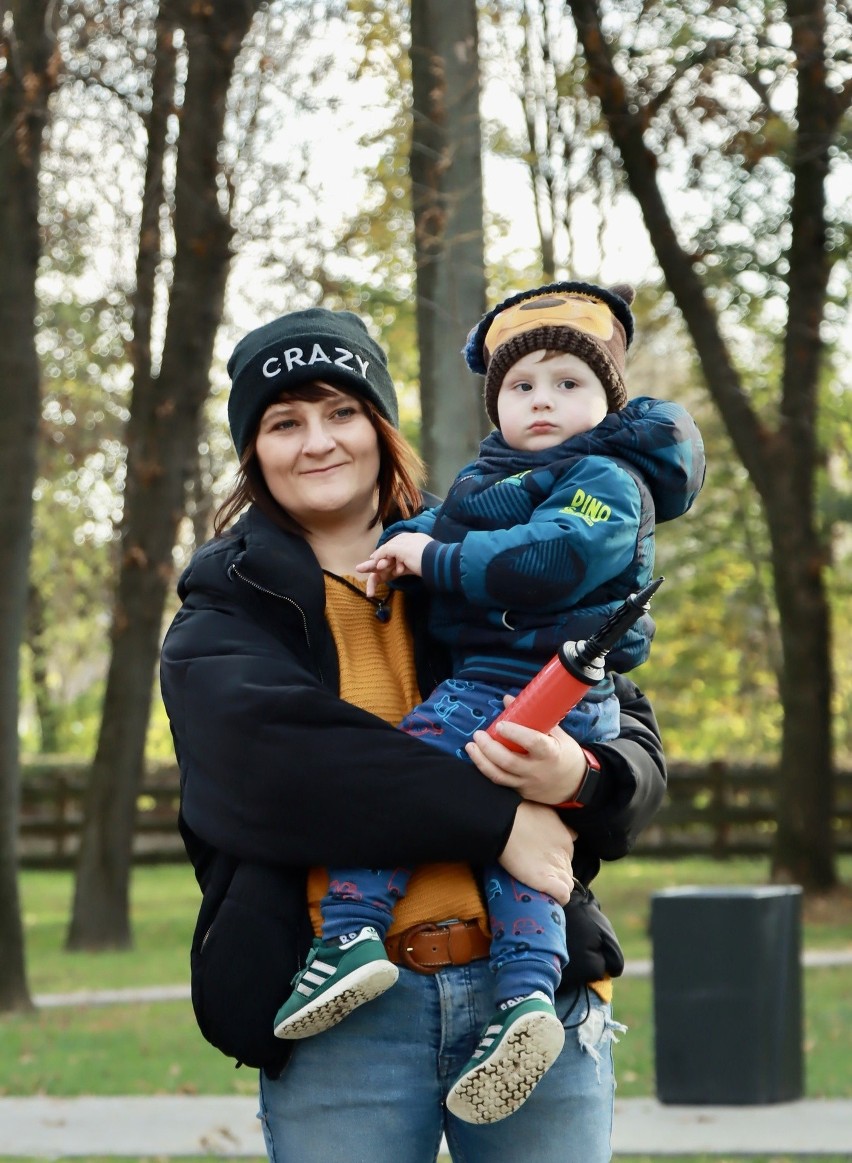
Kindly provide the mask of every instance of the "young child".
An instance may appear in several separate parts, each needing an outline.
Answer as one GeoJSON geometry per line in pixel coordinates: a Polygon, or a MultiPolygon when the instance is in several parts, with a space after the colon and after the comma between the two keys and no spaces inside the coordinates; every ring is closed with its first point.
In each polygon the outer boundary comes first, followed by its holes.
{"type": "MultiPolygon", "coordinates": [[[[626,352],[633,335],[632,288],[564,282],[514,295],[489,312],[471,333],[464,352],[470,369],[485,375],[485,407],[497,429],[482,442],[478,459],[461,471],[443,504],[390,527],[369,561],[361,564],[371,594],[377,582],[415,574],[431,592],[431,629],[451,648],[454,673],[404,719],[401,728],[460,756],[476,730],[487,726],[502,710],[504,693],[516,694],[552,656],[563,641],[587,638],[623,600],[652,579],[655,524],[688,511],[704,481],[702,438],[689,414],[679,405],[643,397],[628,403],[623,376],[626,352]]],[[[567,959],[563,911],[552,898],[525,887],[495,864],[483,873],[491,931],[491,964],[495,974],[495,1012],[477,1049],[448,1094],[448,1109],[474,1123],[495,1121],[517,1109],[563,1048],[564,1030],[552,1003],[567,959]]],[[[383,946],[397,900],[405,894],[410,870],[332,869],[322,906],[323,938],[274,1022],[277,1036],[297,1039],[328,1028],[394,983],[398,973],[383,946]]],[[[560,725],[584,746],[619,735],[618,702],[609,677],[593,688],[560,725]]],[[[654,626],[645,614],[608,655],[608,668],[625,672],[647,659],[654,626]]],[[[568,808],[592,804],[599,772],[594,755],[587,751],[587,776],[568,808]]]]}

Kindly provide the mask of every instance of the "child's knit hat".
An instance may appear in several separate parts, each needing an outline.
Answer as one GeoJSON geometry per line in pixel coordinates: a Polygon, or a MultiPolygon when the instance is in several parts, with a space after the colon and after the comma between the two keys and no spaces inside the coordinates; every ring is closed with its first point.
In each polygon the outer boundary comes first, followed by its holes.
{"type": "Polygon", "coordinates": [[[320,308],[311,308],[287,314],[251,331],[238,342],[226,367],[233,383],[228,403],[228,414],[233,441],[240,457],[250,442],[267,407],[286,390],[319,379],[370,400],[390,423],[399,427],[398,401],[384,351],[371,337],[362,319],[354,313],[320,308]]]}
{"type": "Polygon", "coordinates": [[[488,312],[470,333],[463,354],[472,371],[485,375],[485,406],[489,417],[498,428],[497,394],[504,377],[511,366],[526,355],[537,350],[553,350],[573,353],[590,366],[605,388],[610,412],[620,411],[628,401],[623,377],[626,353],[633,336],[634,324],[630,306],[635,296],[634,288],[625,284],[608,289],[584,282],[559,282],[513,295],[488,312]]]}

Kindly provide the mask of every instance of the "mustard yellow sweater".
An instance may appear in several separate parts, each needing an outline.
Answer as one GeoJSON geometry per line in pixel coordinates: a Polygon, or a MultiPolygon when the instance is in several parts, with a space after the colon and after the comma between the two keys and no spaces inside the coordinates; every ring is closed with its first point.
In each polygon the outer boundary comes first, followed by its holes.
{"type": "MultiPolygon", "coordinates": [[[[339,655],[340,697],[396,725],[421,699],[416,680],[411,632],[403,612],[404,594],[380,586],[377,596],[384,597],[392,612],[391,620],[380,623],[368,601],[326,574],[326,613],[339,655]]],[[[424,922],[436,922],[453,918],[465,919],[478,918],[487,932],[487,914],[476,879],[468,865],[461,863],[440,863],[414,869],[406,896],[397,904],[390,932],[395,933],[424,922]]],[[[312,870],[308,882],[309,905],[315,933],[322,931],[319,904],[327,889],[328,879],[326,868],[312,870]]],[[[365,581],[350,575],[346,580],[364,591],[365,581]]]]}

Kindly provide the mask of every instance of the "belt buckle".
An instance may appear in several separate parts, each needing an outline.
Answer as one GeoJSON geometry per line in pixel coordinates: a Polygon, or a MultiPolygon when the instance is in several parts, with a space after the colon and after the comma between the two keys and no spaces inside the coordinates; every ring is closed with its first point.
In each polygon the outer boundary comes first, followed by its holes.
{"type": "Polygon", "coordinates": [[[412,958],[413,948],[410,943],[419,934],[439,930],[444,925],[432,923],[421,923],[406,930],[400,935],[399,954],[401,964],[417,973],[424,975],[434,975],[443,967],[439,965],[431,966],[426,966],[412,958]]]}

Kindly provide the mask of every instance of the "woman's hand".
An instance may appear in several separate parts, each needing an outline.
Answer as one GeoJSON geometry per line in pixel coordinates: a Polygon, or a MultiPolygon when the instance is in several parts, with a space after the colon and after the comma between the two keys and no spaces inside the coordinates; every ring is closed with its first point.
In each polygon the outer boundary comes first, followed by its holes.
{"type": "MultiPolygon", "coordinates": [[[[587,767],[586,759],[579,744],[558,726],[546,735],[516,723],[504,722],[498,728],[499,734],[524,748],[525,754],[515,753],[484,731],[477,731],[465,748],[467,755],[482,773],[497,784],[515,789],[524,799],[552,805],[570,801],[579,789],[585,776],[587,767]]],[[[507,706],[513,701],[511,696],[506,696],[503,701],[507,706]]]]}
{"type": "Polygon", "coordinates": [[[572,862],[574,846],[574,832],[563,824],[554,810],[543,805],[525,801],[519,805],[508,841],[498,861],[514,879],[552,897],[560,904],[566,905],[574,885],[572,862]]]}

